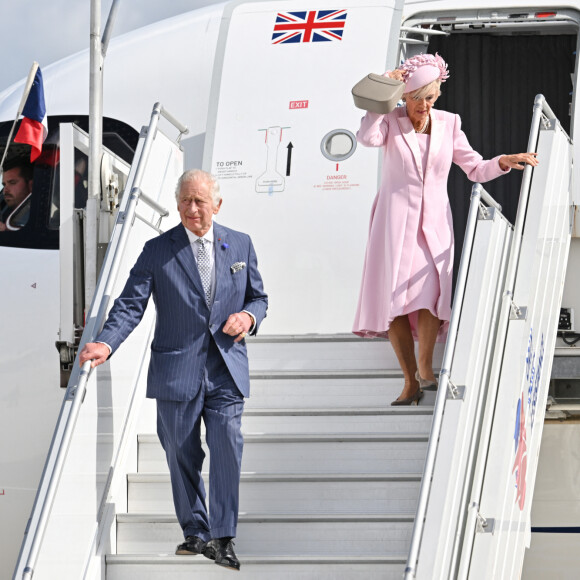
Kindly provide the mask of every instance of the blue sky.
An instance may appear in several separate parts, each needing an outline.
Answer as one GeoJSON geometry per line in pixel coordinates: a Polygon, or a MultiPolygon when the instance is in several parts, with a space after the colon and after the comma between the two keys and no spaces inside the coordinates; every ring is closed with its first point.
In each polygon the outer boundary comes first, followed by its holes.
{"type": "MultiPolygon", "coordinates": [[[[0,36],[0,92],[27,75],[32,64],[36,59],[42,68],[60,59],[89,47],[90,21],[90,0],[0,0],[0,21],[2,25],[0,36]]],[[[217,0],[120,0],[113,35],[115,36],[146,25],[150,23],[201,7],[217,3],[217,0]]],[[[103,31],[113,0],[101,0],[103,31]]]]}

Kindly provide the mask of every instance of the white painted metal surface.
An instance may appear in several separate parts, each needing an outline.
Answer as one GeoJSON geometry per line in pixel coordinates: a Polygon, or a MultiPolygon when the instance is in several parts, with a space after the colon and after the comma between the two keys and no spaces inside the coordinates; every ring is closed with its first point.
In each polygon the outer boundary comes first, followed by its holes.
{"type": "MultiPolygon", "coordinates": [[[[143,322],[119,350],[115,357],[90,375],[86,395],[79,414],[49,515],[35,510],[30,533],[26,540],[16,577],[33,574],[35,579],[76,578],[98,573],[101,563],[99,552],[101,542],[109,543],[112,500],[118,509],[124,504],[124,494],[115,489],[126,485],[124,475],[115,474],[115,466],[125,463],[125,433],[133,428],[144,396],[145,374],[149,351],[148,346],[154,318],[152,310],[148,309],[143,322]],[[48,524],[43,535],[36,532],[36,520],[42,526],[45,517],[48,524]],[[67,557],[63,559],[62,544],[67,546],[67,557]]],[[[175,198],[175,184],[183,169],[182,151],[176,143],[157,130],[149,155],[149,163],[143,168],[138,185],[143,192],[172,213],[163,225],[166,229],[178,222],[175,198]]],[[[135,218],[131,232],[131,243],[126,247],[116,281],[110,288],[111,296],[103,296],[116,245],[121,239],[122,220],[118,221],[113,232],[111,243],[93,305],[88,315],[83,342],[92,339],[99,329],[93,327],[103,304],[111,306],[110,298],[119,294],[144,242],[157,233],[144,221],[135,218]]],[[[123,197],[119,211],[121,217],[126,210],[138,168],[134,163],[129,178],[127,195],[123,197]]],[[[142,202],[136,212],[156,223],[157,215],[142,202]]],[[[68,392],[72,397],[80,376],[79,369],[74,369],[68,392]]],[[[51,481],[44,478],[40,489],[38,507],[44,502],[44,490],[50,491],[51,481]]],[[[71,406],[65,401],[61,414],[60,430],[64,428],[71,406]]]]}
{"type": "Polygon", "coordinates": [[[1,568],[6,567],[6,574],[0,568],[0,579],[8,580],[15,566],[28,515],[32,507],[64,392],[60,387],[59,356],[54,344],[58,336],[59,313],[57,308],[47,308],[47,304],[57,305],[59,301],[59,252],[52,250],[36,250],[2,247],[0,253],[3,282],[0,286],[0,301],[4,304],[0,337],[0,350],[2,357],[0,399],[0,542],[1,568]],[[26,303],[26,314],[14,306],[26,303]]]}
{"type": "Polygon", "coordinates": [[[498,394],[493,416],[493,424],[487,457],[481,454],[477,463],[485,462],[485,469],[481,497],[472,498],[484,519],[494,519],[493,533],[477,533],[475,529],[467,529],[467,542],[473,537],[473,553],[467,567],[468,551],[464,549],[461,577],[465,577],[467,568],[469,578],[517,578],[521,574],[525,548],[530,544],[530,514],[545,408],[570,239],[570,179],[571,149],[568,138],[555,120],[540,131],[537,150],[544,161],[534,172],[513,293],[513,303],[519,308],[527,308],[527,317],[509,320],[505,342],[494,354],[494,365],[500,365],[498,394]]]}
{"type": "MultiPolygon", "coordinates": [[[[75,142],[75,133],[72,124],[63,124],[60,129],[60,200],[59,214],[60,218],[59,237],[60,285],[60,309],[59,340],[71,345],[75,345],[74,304],[75,249],[74,240],[74,192],[75,186],[74,181],[75,173],[74,168],[75,158],[74,154],[75,142]]],[[[88,150],[86,146],[84,153],[88,150]]]]}
{"type": "MultiPolygon", "coordinates": [[[[251,232],[259,253],[260,267],[272,301],[264,331],[277,334],[314,333],[341,333],[350,331],[356,304],[364,255],[370,206],[378,188],[378,150],[358,147],[354,136],[364,113],[352,106],[351,86],[370,71],[381,72],[394,65],[403,0],[369,1],[362,5],[354,2],[339,6],[346,15],[342,40],[334,42],[307,42],[280,44],[271,41],[277,12],[297,9],[295,2],[270,1],[241,3],[226,9],[219,39],[212,91],[209,123],[203,165],[219,177],[225,200],[219,217],[230,226],[251,232]],[[266,186],[268,170],[272,173],[270,186],[266,186]],[[287,308],[291,304],[299,304],[300,308],[287,308]],[[319,86],[324,86],[324,98],[319,86]]],[[[314,8],[336,10],[336,2],[321,0],[314,8]]]]}
{"type": "MultiPolygon", "coordinates": [[[[455,398],[447,396],[437,450],[437,459],[434,467],[429,500],[422,537],[420,555],[415,577],[425,579],[453,577],[457,557],[456,544],[462,535],[468,498],[465,493],[465,488],[472,476],[474,457],[477,449],[482,409],[484,404],[497,326],[497,321],[513,228],[498,210],[491,208],[479,213],[463,303],[453,307],[462,307],[456,341],[445,348],[454,350],[448,374],[450,383],[463,392],[455,398]]],[[[448,395],[444,390],[439,396],[448,395]]]]}

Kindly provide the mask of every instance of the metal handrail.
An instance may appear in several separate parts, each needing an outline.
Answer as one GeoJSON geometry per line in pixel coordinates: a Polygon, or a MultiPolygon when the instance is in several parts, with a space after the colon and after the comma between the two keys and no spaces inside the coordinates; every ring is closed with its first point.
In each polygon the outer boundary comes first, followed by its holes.
{"type": "MultiPolygon", "coordinates": [[[[507,334],[503,329],[507,329],[511,308],[516,276],[523,236],[523,231],[529,198],[532,172],[532,167],[526,164],[521,185],[520,194],[505,281],[505,288],[502,298],[498,326],[499,331],[495,348],[495,353],[502,353],[501,357],[494,356],[490,373],[488,399],[492,401],[494,408],[499,384],[499,380],[507,334]]],[[[486,461],[478,461],[475,468],[466,524],[465,530],[471,530],[475,529],[478,516],[486,461]]],[[[540,94],[535,97],[527,151],[534,151],[537,145],[542,117],[546,117],[550,120],[557,120],[556,116],[546,101],[544,96],[540,94]]],[[[494,412],[489,412],[484,419],[480,439],[484,456],[488,455],[494,412]]],[[[468,534],[465,537],[462,552],[473,550],[474,534],[468,534]]],[[[468,564],[466,560],[461,560],[457,578],[466,578],[468,573],[468,564]]]]}
{"type": "Polygon", "coordinates": [[[448,335],[439,378],[439,386],[436,398],[428,447],[411,542],[405,575],[406,580],[414,579],[415,571],[424,525],[437,451],[437,445],[441,430],[446,397],[450,381],[449,370],[454,356],[462,306],[467,282],[467,277],[475,233],[478,214],[482,198],[489,205],[501,211],[501,207],[478,183],[473,186],[462,253],[459,268],[453,307],[449,324],[448,335]]]}
{"type": "MultiPolygon", "coordinates": [[[[63,403],[35,501],[30,521],[32,529],[28,530],[16,568],[17,572],[22,559],[26,554],[26,561],[21,580],[28,580],[32,578],[64,466],[82,403],[85,395],[87,382],[91,372],[91,361],[86,361],[80,370],[75,366],[63,403]],[[24,548],[32,536],[28,555],[24,548]]],[[[93,323],[86,326],[79,349],[96,336],[104,324],[110,298],[120,267],[135,214],[137,204],[140,198],[154,209],[161,215],[168,215],[167,211],[152,200],[141,195],[140,186],[151,151],[160,116],[164,117],[179,129],[180,136],[189,130],[177,121],[163,109],[160,103],[156,103],[153,108],[150,121],[141,154],[137,162],[133,184],[124,212],[119,212],[116,222],[120,227],[120,233],[116,245],[108,250],[103,267],[103,271],[109,271],[108,275],[99,280],[87,319],[93,323]],[[96,316],[90,316],[96,309],[96,316]]]]}
{"type": "MultiPolygon", "coordinates": [[[[483,199],[486,203],[501,210],[501,206],[487,194],[480,184],[475,184],[472,190],[472,199],[469,211],[463,251],[460,263],[453,308],[449,325],[448,337],[444,354],[427,453],[410,548],[404,578],[408,580],[415,578],[418,558],[425,522],[425,518],[430,491],[447,392],[450,382],[449,372],[454,353],[461,308],[463,300],[479,202],[479,198],[483,199]]],[[[508,264],[498,328],[507,328],[520,252],[531,181],[532,167],[526,164],[523,175],[511,249],[508,264]]],[[[537,95],[535,99],[527,152],[535,151],[542,116],[552,119],[557,119],[542,95],[537,95]]],[[[484,466],[482,461],[476,468],[472,493],[472,498],[479,498],[481,494],[484,466]]],[[[494,358],[490,375],[490,389],[496,394],[501,364],[494,358]]],[[[489,448],[492,418],[488,416],[482,428],[481,440],[485,446],[486,455],[489,448]]],[[[473,529],[477,518],[479,501],[472,500],[465,529],[473,529]]],[[[503,351],[507,335],[503,332],[499,339],[500,349],[495,352],[503,351]]],[[[472,549],[473,535],[465,548],[472,549]]],[[[462,578],[462,568],[458,577],[462,578]]]]}

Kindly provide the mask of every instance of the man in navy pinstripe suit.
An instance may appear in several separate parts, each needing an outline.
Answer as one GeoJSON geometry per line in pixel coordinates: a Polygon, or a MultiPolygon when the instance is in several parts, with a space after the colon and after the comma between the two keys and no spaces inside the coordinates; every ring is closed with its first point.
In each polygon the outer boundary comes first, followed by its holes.
{"type": "Polygon", "coordinates": [[[197,169],[183,173],[175,191],[182,223],[148,242],[133,268],[124,289],[113,305],[103,329],[94,343],[87,343],[80,354],[80,363],[91,360],[93,367],[103,363],[120,345],[140,321],[151,295],[155,303],[157,314],[148,375],[147,396],[157,400],[157,430],[169,464],[175,509],[186,541],[177,547],[176,554],[203,554],[220,565],[239,571],[240,564],[234,552],[232,538],[236,537],[239,485],[243,440],[241,433],[241,418],[245,397],[249,397],[249,375],[245,336],[256,332],[266,313],[268,301],[257,266],[256,254],[249,236],[212,222],[222,203],[217,180],[210,174],[197,169]],[[211,454],[209,516],[206,507],[204,483],[201,474],[204,453],[201,446],[200,427],[202,417],[206,428],[206,440],[211,454]]]}

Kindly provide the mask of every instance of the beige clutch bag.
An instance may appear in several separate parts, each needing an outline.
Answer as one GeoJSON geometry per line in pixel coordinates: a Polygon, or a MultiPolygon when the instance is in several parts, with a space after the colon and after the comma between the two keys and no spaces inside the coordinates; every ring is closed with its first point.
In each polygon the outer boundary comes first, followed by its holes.
{"type": "Polygon", "coordinates": [[[403,94],[405,86],[403,82],[381,75],[371,73],[366,76],[352,88],[352,93],[355,106],[365,110],[381,114],[385,114],[391,112],[396,106],[403,94]]]}

